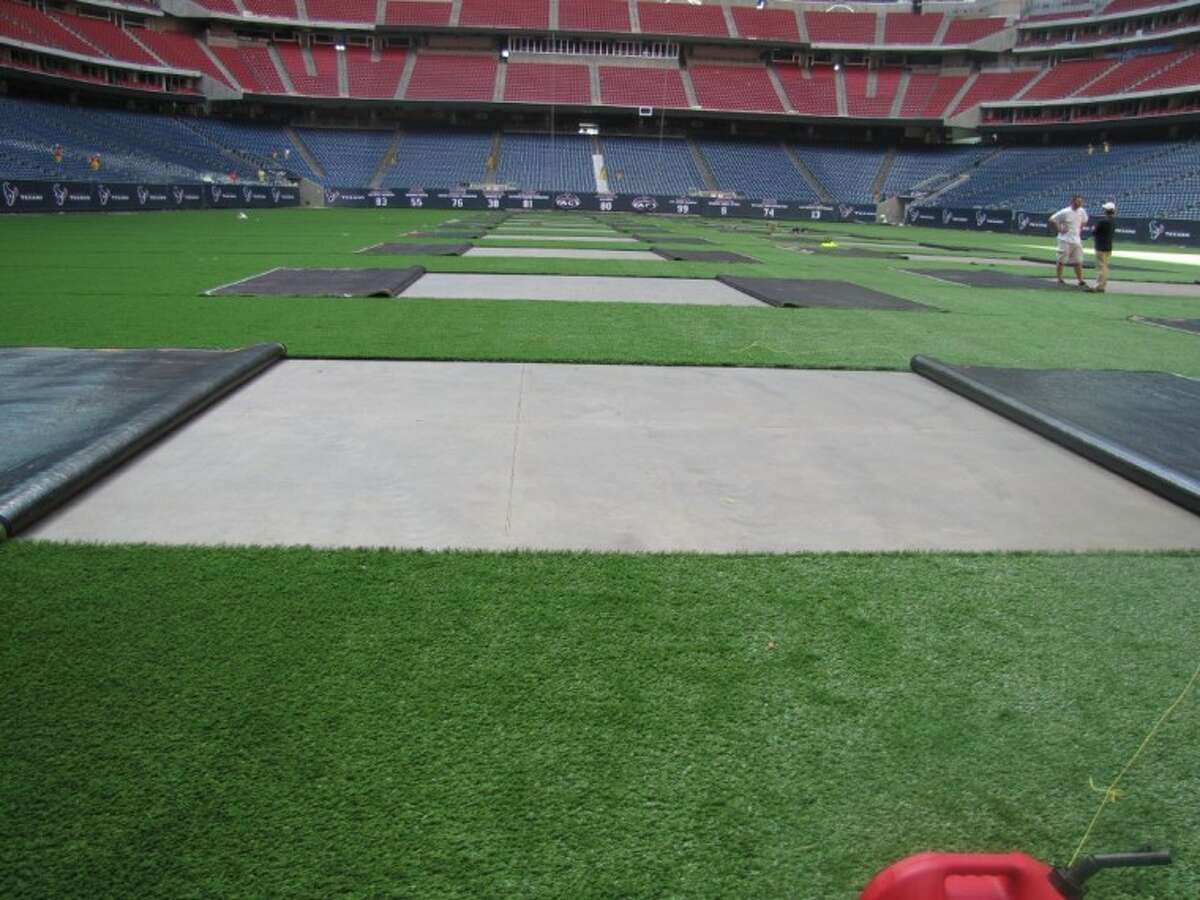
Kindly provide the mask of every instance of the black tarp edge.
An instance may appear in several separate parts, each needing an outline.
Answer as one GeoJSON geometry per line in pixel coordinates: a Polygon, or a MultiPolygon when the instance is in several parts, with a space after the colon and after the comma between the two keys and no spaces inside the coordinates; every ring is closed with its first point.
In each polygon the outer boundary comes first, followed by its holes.
{"type": "Polygon", "coordinates": [[[238,350],[224,352],[226,356],[208,377],[194,381],[181,390],[161,398],[116,428],[96,437],[92,443],[57,463],[0,499],[0,520],[4,533],[0,539],[13,537],[114,468],[285,356],[286,348],[281,343],[262,343],[238,350]]]}
{"type": "Polygon", "coordinates": [[[1122,476],[1195,513],[1200,514],[1200,482],[1092,431],[1037,409],[968,375],[960,369],[935,359],[917,354],[910,362],[912,371],[1122,476]]]}

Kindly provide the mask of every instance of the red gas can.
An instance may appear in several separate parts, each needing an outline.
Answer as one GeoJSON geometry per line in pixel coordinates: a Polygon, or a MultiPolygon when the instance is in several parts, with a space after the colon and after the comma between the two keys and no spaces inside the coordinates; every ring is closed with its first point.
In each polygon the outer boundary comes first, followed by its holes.
{"type": "Polygon", "coordinates": [[[1063,900],[1063,895],[1053,887],[1049,879],[1052,867],[1025,854],[959,854],[926,852],[901,860],[878,874],[862,894],[860,900],[1063,900]]]}

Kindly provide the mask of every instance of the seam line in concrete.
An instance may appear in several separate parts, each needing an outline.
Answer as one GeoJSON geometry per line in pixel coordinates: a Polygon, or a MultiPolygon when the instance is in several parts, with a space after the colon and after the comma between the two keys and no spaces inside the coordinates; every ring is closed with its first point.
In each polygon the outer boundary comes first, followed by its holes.
{"type": "Polygon", "coordinates": [[[515,476],[519,443],[524,384],[528,365],[524,364],[521,369],[514,425],[513,449],[511,459],[505,522],[505,534],[510,535],[511,529],[515,476]]]}

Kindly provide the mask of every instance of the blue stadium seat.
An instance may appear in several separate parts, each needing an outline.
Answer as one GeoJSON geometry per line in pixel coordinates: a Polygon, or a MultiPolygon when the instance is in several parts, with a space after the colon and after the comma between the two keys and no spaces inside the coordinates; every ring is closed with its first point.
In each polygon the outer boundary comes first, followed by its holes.
{"type": "Polygon", "coordinates": [[[750,197],[797,201],[812,203],[819,199],[780,144],[744,141],[700,141],[699,146],[713,173],[720,189],[737,191],[750,197]]]}
{"type": "Polygon", "coordinates": [[[871,190],[884,156],[884,150],[838,147],[797,146],[795,150],[814,175],[828,189],[835,202],[866,204],[874,201],[871,190]]]}
{"type": "Polygon", "coordinates": [[[392,131],[325,129],[296,129],[300,139],[325,172],[324,184],[332,186],[349,187],[367,187],[386,154],[394,136],[392,131]]]}
{"type": "Polygon", "coordinates": [[[386,188],[432,187],[444,188],[484,181],[488,157],[491,149],[492,135],[486,132],[462,132],[406,131],[398,144],[396,163],[387,168],[382,183],[386,188]]]}
{"type": "Polygon", "coordinates": [[[644,138],[608,137],[601,140],[610,190],[616,193],[645,193],[686,195],[690,192],[705,189],[704,180],[697,168],[686,141],[675,138],[644,138]]]}
{"type": "Polygon", "coordinates": [[[496,179],[498,183],[509,184],[522,188],[556,191],[590,192],[596,189],[592,158],[592,146],[590,137],[575,135],[547,135],[505,134],[502,141],[496,179]]]}

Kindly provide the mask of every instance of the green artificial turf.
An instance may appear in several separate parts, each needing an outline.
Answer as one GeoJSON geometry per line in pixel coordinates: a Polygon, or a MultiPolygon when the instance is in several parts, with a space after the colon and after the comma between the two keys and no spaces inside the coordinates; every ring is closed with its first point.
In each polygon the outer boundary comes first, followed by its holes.
{"type": "MultiPolygon", "coordinates": [[[[1197,555],[616,556],[58,546],[17,542],[0,548],[5,583],[0,650],[4,893],[13,896],[801,897],[850,898],[885,864],[918,850],[1024,850],[1042,859],[1066,860],[1099,801],[1088,780],[1107,785],[1195,669],[1200,638],[1197,555]]],[[[1173,869],[1107,874],[1095,879],[1093,898],[1194,898],[1199,891],[1200,714],[1191,696],[1123,782],[1124,796],[1101,820],[1089,850],[1173,847],[1179,859],[1173,869]]]]}
{"type": "MultiPolygon", "coordinates": [[[[715,242],[709,249],[729,249],[762,261],[756,264],[426,257],[373,257],[354,251],[454,220],[451,212],[372,210],[288,210],[250,213],[245,221],[226,211],[130,216],[17,216],[0,219],[0,239],[7,280],[0,298],[0,345],[230,347],[265,340],[282,340],[293,355],[433,359],[614,362],[904,369],[913,354],[924,353],[958,363],[1046,367],[1154,368],[1200,376],[1195,336],[1135,326],[1128,316],[1191,317],[1196,299],[976,290],[947,285],[902,270],[915,265],[901,260],[825,258],[786,247],[791,226],[656,218],[674,235],[699,235],[715,242]],[[625,304],[526,302],[206,298],[203,290],[279,266],[402,266],[418,263],[433,271],[704,277],[729,274],[847,280],[948,310],[941,316],[855,310],[687,307],[625,304]]],[[[815,223],[807,225],[819,237],[945,242],[1012,257],[1037,253],[1048,242],[1032,237],[815,223]]],[[[1192,267],[1135,261],[1158,276],[1192,280],[1192,267]]],[[[562,214],[561,221],[589,221],[586,217],[562,214]]]]}

